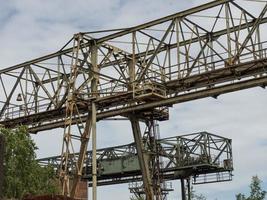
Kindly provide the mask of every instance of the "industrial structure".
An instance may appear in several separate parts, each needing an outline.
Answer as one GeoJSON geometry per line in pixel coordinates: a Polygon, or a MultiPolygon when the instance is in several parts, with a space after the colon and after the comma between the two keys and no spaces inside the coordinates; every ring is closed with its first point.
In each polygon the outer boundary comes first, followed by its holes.
{"type": "MultiPolygon", "coordinates": [[[[145,140],[143,142],[145,149],[145,153],[149,155],[157,154],[160,160],[160,171],[161,181],[160,186],[162,199],[167,199],[166,195],[173,190],[171,183],[165,181],[180,179],[182,183],[186,180],[189,185],[191,177],[194,184],[200,184],[227,181],[232,180],[232,151],[231,140],[220,136],[205,132],[198,133],[190,134],[156,140],[157,150],[150,148],[145,140]]],[[[142,174],[138,160],[136,144],[132,143],[130,144],[106,148],[97,150],[98,182],[98,186],[118,184],[125,183],[129,183],[129,189],[137,198],[144,197],[144,189],[140,183],[142,180],[142,174]]],[[[82,174],[83,180],[88,181],[90,187],[92,184],[92,151],[87,151],[85,158],[85,166],[82,174]]],[[[60,170],[61,156],[50,157],[37,160],[41,165],[48,166],[53,166],[56,170],[60,170]]],[[[183,194],[190,194],[190,184],[189,187],[182,186],[182,190],[187,188],[187,191],[183,191],[183,194]]],[[[72,172],[76,169],[73,162],[69,167],[72,172]]],[[[78,158],[79,154],[74,154],[74,156],[78,158]]]]}
{"type": "Polygon", "coordinates": [[[131,123],[131,128],[134,138],[136,155],[139,163],[139,177],[142,177],[142,190],[147,200],[158,199],[163,199],[164,189],[161,184],[166,174],[162,171],[160,153],[163,147],[159,146],[155,125],[157,121],[168,120],[169,114],[168,109],[175,104],[207,97],[217,98],[218,95],[259,86],[264,88],[267,83],[266,62],[267,64],[266,43],[263,33],[266,27],[267,17],[266,18],[267,4],[261,1],[253,2],[261,5],[261,11],[256,14],[248,8],[241,7],[237,1],[231,0],[218,0],[130,28],[107,30],[75,34],[60,50],[54,53],[7,68],[0,70],[0,86],[2,93],[0,97],[0,124],[11,129],[20,124],[29,126],[30,132],[35,133],[60,127],[64,129],[62,153],[60,157],[59,175],[62,185],[62,191],[64,195],[75,197],[76,189],[82,178],[84,170],[87,166],[87,150],[89,139],[92,144],[92,150],[90,160],[89,181],[93,188],[92,199],[96,200],[97,190],[98,176],[100,172],[97,160],[98,156],[96,140],[96,121],[107,119],[128,119],[131,123]],[[78,146],[79,150],[77,155],[74,148],[78,146]],[[156,152],[151,155],[145,152],[156,152]],[[145,125],[144,131],[140,123],[145,125]]]}

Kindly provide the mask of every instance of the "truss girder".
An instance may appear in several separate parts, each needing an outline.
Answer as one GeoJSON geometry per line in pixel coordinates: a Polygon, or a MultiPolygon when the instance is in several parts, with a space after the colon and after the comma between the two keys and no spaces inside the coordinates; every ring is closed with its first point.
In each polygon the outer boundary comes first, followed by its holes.
{"type": "Polygon", "coordinates": [[[157,120],[168,120],[168,108],[175,104],[207,97],[216,97],[222,94],[259,86],[264,88],[267,83],[267,41],[264,34],[267,24],[267,4],[260,2],[261,8],[257,15],[248,7],[244,8],[239,5],[237,0],[217,0],[190,9],[130,28],[90,32],[76,34],[57,52],[4,69],[0,70],[0,89],[4,92],[0,93],[0,125],[11,128],[21,124],[29,126],[29,130],[34,133],[60,127],[64,128],[60,175],[63,185],[63,194],[75,196],[75,187],[81,178],[81,173],[84,163],[85,152],[88,146],[90,135],[92,136],[92,170],[93,199],[96,199],[97,172],[96,149],[96,121],[120,115],[131,119],[135,140],[138,145],[138,152],[147,198],[152,200],[153,192],[151,188],[150,177],[146,159],[142,154],[141,136],[138,132],[138,121],[157,120]],[[73,140],[78,140],[80,149],[79,158],[69,156],[74,153],[73,140]],[[74,175],[67,171],[70,163],[76,163],[74,175]],[[69,177],[73,176],[73,189],[70,190],[69,177]]]}
{"type": "MultiPolygon", "coordinates": [[[[59,121],[64,118],[69,86],[71,78],[71,61],[73,57],[73,49],[80,48],[77,59],[78,71],[77,78],[80,98],[90,102],[90,82],[93,75],[100,77],[96,88],[98,108],[97,113],[99,119],[125,113],[130,110],[176,104],[180,102],[175,100],[187,95],[199,94],[204,92],[214,96],[228,92],[229,85],[247,85],[240,87],[235,87],[235,91],[245,88],[266,85],[266,81],[263,81],[266,76],[266,42],[262,40],[261,32],[263,32],[267,20],[265,15],[266,6],[262,8],[262,12],[257,16],[252,15],[249,10],[242,8],[234,1],[215,1],[172,15],[137,26],[128,29],[89,33],[80,33],[83,39],[79,47],[72,48],[73,37],[62,49],[55,53],[4,69],[0,70],[0,87],[4,91],[0,97],[1,111],[1,123],[9,127],[13,124],[25,124],[37,131],[63,125],[59,121]],[[142,90],[147,82],[159,84],[165,91],[165,98],[155,103],[144,99],[135,98],[137,89],[142,90]],[[90,47],[97,44],[98,58],[98,71],[93,70],[90,60],[90,47]],[[206,12],[211,12],[212,27],[207,26],[200,16],[204,17],[206,12]],[[16,98],[19,93],[23,97],[21,102],[17,102],[16,98]],[[5,84],[11,77],[15,84],[5,84]],[[258,78],[262,78],[258,85],[254,83],[258,78]],[[211,92],[220,88],[220,92],[215,93],[211,92]]],[[[79,106],[86,107],[82,102],[79,106]]],[[[84,120],[87,116],[82,116],[84,120]]]]}
{"type": "MultiPolygon", "coordinates": [[[[232,155],[232,143],[230,139],[206,132],[198,132],[200,133],[195,133],[167,138],[158,139],[156,142],[159,149],[158,153],[144,144],[145,148],[142,150],[149,154],[159,154],[160,158],[163,162],[160,169],[160,173],[163,181],[165,180],[184,179],[190,177],[196,177],[201,174],[217,173],[222,172],[230,172],[233,170],[232,155]],[[227,160],[227,166],[225,164],[227,160]]],[[[97,150],[97,159],[100,167],[105,162],[111,163],[119,160],[127,162],[127,159],[136,158],[137,154],[137,146],[134,142],[130,144],[100,149],[97,150]]],[[[136,181],[142,180],[142,174],[141,170],[135,171],[135,169],[130,169],[133,171],[125,171],[125,168],[117,169],[119,171],[115,173],[114,170],[109,174],[108,170],[104,167],[104,169],[99,168],[98,185],[103,185],[118,184],[128,182],[129,180],[136,181]]],[[[91,173],[92,157],[92,151],[87,151],[85,157],[85,161],[83,165],[83,178],[89,180],[91,186],[92,177],[91,173]]],[[[60,156],[56,156],[52,157],[44,158],[37,160],[42,165],[53,165],[56,171],[60,166],[60,156]]],[[[78,158],[79,154],[77,153],[73,155],[78,158]]],[[[76,167],[70,164],[70,170],[72,167],[76,167]]]]}

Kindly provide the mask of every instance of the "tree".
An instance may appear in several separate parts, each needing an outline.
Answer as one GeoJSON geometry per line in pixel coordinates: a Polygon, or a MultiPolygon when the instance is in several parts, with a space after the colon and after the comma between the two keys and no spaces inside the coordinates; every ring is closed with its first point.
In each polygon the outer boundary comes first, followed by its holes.
{"type": "Polygon", "coordinates": [[[26,127],[20,127],[14,130],[11,130],[3,128],[0,129],[0,134],[4,134],[6,146],[4,157],[4,172],[3,191],[2,198],[12,198],[21,199],[24,195],[29,194],[33,195],[40,194],[53,194],[58,191],[54,171],[52,167],[42,167],[37,163],[35,151],[37,148],[34,142],[27,131],[26,127]]]}
{"type": "Polygon", "coordinates": [[[239,200],[246,200],[245,195],[240,193],[236,195],[236,199],[239,200]]]}
{"type": "Polygon", "coordinates": [[[253,176],[251,181],[250,188],[250,196],[246,198],[245,195],[240,193],[236,195],[236,199],[239,200],[264,200],[267,192],[264,190],[263,190],[261,185],[262,181],[257,177],[259,176],[253,176]]]}
{"type": "Polygon", "coordinates": [[[262,200],[264,199],[266,195],[266,191],[262,189],[261,184],[262,181],[256,176],[253,176],[252,179],[252,183],[251,181],[250,188],[251,192],[250,193],[250,197],[248,197],[248,200],[262,200]]]}

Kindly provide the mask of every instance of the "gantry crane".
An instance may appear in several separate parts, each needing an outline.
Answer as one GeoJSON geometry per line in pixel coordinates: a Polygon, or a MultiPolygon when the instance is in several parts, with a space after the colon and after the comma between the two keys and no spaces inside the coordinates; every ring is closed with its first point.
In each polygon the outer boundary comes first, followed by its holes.
{"type": "MultiPolygon", "coordinates": [[[[182,183],[191,179],[194,184],[202,184],[227,181],[232,181],[233,160],[232,153],[232,143],[231,139],[226,138],[206,132],[199,132],[166,138],[156,139],[156,145],[158,149],[154,149],[147,145],[147,140],[143,141],[145,148],[145,152],[149,155],[159,155],[160,163],[160,171],[157,175],[161,176],[160,179],[154,179],[154,181],[160,180],[160,190],[162,199],[167,199],[167,194],[174,190],[170,181],[180,179],[182,183]]],[[[129,183],[129,190],[138,199],[143,198],[145,193],[142,182],[141,184],[142,176],[138,159],[136,144],[131,142],[130,144],[104,148],[97,150],[98,176],[98,186],[103,186],[126,183],[129,183]]],[[[92,187],[92,151],[87,151],[85,157],[85,165],[82,172],[82,179],[92,187]]],[[[61,156],[54,156],[37,160],[41,166],[52,166],[56,171],[60,169],[61,156]]],[[[182,196],[186,195],[185,188],[187,191],[192,188],[184,186],[180,188],[183,190],[182,196]]],[[[72,163],[69,169],[75,169],[74,163],[72,163]]],[[[79,153],[73,155],[78,157],[79,153]]]]}
{"type": "MultiPolygon", "coordinates": [[[[266,42],[263,33],[267,21],[266,14],[267,7],[265,3],[260,1],[252,2],[251,6],[244,6],[237,0],[217,0],[196,7],[130,28],[78,33],[57,52],[7,68],[0,70],[0,86],[3,91],[0,98],[1,105],[0,116],[2,126],[12,128],[20,124],[29,125],[29,131],[35,133],[60,127],[64,129],[60,176],[63,194],[74,197],[77,184],[80,180],[90,136],[92,140],[92,174],[93,200],[96,200],[97,176],[96,137],[96,121],[121,116],[130,120],[142,176],[146,199],[161,199],[160,192],[159,180],[154,181],[158,168],[150,168],[151,163],[158,161],[157,156],[152,158],[145,154],[143,140],[140,129],[140,123],[144,123],[149,127],[156,121],[167,120],[169,116],[168,110],[172,105],[184,102],[207,97],[216,97],[221,94],[259,86],[263,87],[267,84],[266,69],[266,42]],[[261,6],[261,10],[255,14],[252,9],[256,3],[261,6]],[[79,156],[73,156],[75,152],[74,141],[78,142],[79,156]],[[72,162],[76,165],[70,173],[69,167],[72,162]]],[[[152,131],[148,138],[149,147],[154,145],[156,137],[152,131]]]]}

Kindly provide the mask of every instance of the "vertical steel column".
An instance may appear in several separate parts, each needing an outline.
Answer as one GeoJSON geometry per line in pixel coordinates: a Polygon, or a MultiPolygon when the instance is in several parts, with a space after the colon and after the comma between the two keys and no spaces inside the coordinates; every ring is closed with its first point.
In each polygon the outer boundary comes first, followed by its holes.
{"type": "Polygon", "coordinates": [[[148,130],[147,131],[148,142],[149,150],[152,152],[156,152],[152,154],[149,159],[150,160],[151,172],[152,181],[154,194],[154,198],[157,200],[162,200],[163,198],[163,193],[162,189],[165,189],[160,186],[163,186],[164,188],[164,182],[160,172],[160,164],[159,149],[156,141],[159,139],[159,132],[156,131],[156,123],[153,118],[152,116],[151,119],[146,122],[148,130]]]}
{"type": "MultiPolygon", "coordinates": [[[[94,101],[93,101],[91,105],[92,109],[91,113],[92,115],[92,199],[95,200],[97,199],[97,162],[96,153],[97,149],[96,140],[96,105],[94,101]]],[[[92,46],[91,53],[91,59],[93,70],[93,71],[98,72],[97,59],[97,46],[95,45],[96,46],[92,46]]],[[[97,96],[97,89],[98,79],[98,75],[94,74],[93,77],[91,84],[91,86],[92,96],[98,97],[97,96]]]]}
{"type": "MultiPolygon", "coordinates": [[[[177,45],[176,47],[177,53],[176,51],[177,57],[177,62],[178,68],[177,70],[178,74],[177,78],[180,79],[181,77],[181,68],[180,63],[181,65],[181,59],[180,44],[180,31],[179,26],[180,22],[178,18],[175,19],[176,35],[176,41],[177,45]]],[[[170,75],[169,79],[171,80],[172,79],[171,74],[171,67],[169,67],[169,77],[170,75]]]]}
{"type": "Polygon", "coordinates": [[[129,60],[131,61],[128,61],[129,74],[129,78],[128,91],[132,91],[133,97],[134,99],[135,82],[134,84],[135,76],[135,65],[133,60],[129,60]]]}
{"type": "Polygon", "coordinates": [[[229,3],[225,3],[225,19],[226,23],[227,37],[227,42],[228,58],[228,64],[231,65],[232,63],[232,53],[230,52],[232,52],[231,48],[232,50],[231,43],[231,39],[230,24],[230,16],[229,12],[230,6],[229,8],[229,3]]]}
{"type": "Polygon", "coordinates": [[[132,59],[129,65],[129,71],[130,83],[133,83],[135,79],[135,62],[136,64],[135,55],[135,50],[136,46],[135,48],[136,44],[135,46],[136,41],[135,40],[136,36],[136,32],[133,32],[132,35],[132,59]]]}
{"type": "Polygon", "coordinates": [[[84,164],[85,157],[87,150],[88,145],[92,126],[92,115],[93,114],[89,113],[87,118],[84,131],[81,137],[81,143],[78,160],[77,165],[77,171],[75,174],[72,186],[71,195],[72,198],[75,198],[76,196],[78,184],[80,183],[82,175],[84,164]]]}
{"type": "Polygon", "coordinates": [[[132,59],[128,61],[129,80],[128,89],[128,91],[132,91],[133,97],[134,99],[135,91],[135,63],[136,63],[135,58],[135,45],[136,41],[135,40],[136,34],[134,31],[132,34],[132,59]]]}
{"type": "Polygon", "coordinates": [[[180,179],[181,183],[181,188],[182,200],[186,200],[186,193],[185,188],[184,179],[182,179],[184,178],[180,179]]]}
{"type": "Polygon", "coordinates": [[[144,144],[143,143],[140,128],[139,121],[135,116],[131,115],[129,118],[131,122],[134,138],[136,145],[139,162],[142,174],[143,182],[146,195],[146,200],[153,200],[154,195],[152,182],[151,181],[151,177],[149,169],[148,160],[149,160],[148,155],[145,154],[144,144]]]}
{"type": "Polygon", "coordinates": [[[187,200],[191,200],[191,185],[190,178],[187,178],[187,186],[188,194],[187,192],[188,195],[187,200]]]}
{"type": "MultiPolygon", "coordinates": [[[[73,116],[75,115],[75,111],[76,97],[76,88],[75,86],[77,77],[78,65],[78,57],[80,47],[80,43],[82,39],[82,35],[76,35],[74,36],[73,47],[71,65],[70,82],[69,80],[68,90],[68,94],[66,102],[66,112],[64,126],[63,142],[62,146],[61,161],[59,175],[61,182],[62,190],[62,194],[67,196],[74,195],[75,195],[75,185],[71,190],[70,185],[70,179],[69,164],[71,159],[70,156],[71,153],[74,153],[74,150],[72,142],[72,124],[73,116]],[[71,194],[72,190],[74,192],[71,194]]],[[[37,98],[37,92],[38,88],[36,86],[35,90],[36,96],[37,98]]],[[[75,173],[79,173],[77,168],[75,173]]]]}
{"type": "Polygon", "coordinates": [[[96,106],[94,102],[92,104],[92,199],[95,200],[97,199],[97,166],[96,149],[97,148],[96,141],[96,106]]]}

